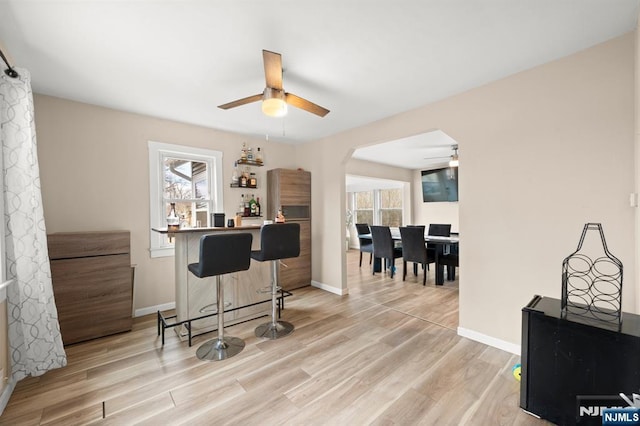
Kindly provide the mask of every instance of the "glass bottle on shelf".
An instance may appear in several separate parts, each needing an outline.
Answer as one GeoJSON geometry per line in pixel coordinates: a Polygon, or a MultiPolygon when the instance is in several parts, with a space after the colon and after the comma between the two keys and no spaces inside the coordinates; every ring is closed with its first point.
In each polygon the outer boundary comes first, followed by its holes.
{"type": "Polygon", "coordinates": [[[237,161],[234,162],[234,167],[231,179],[231,185],[234,186],[238,186],[239,184],[239,180],[237,166],[237,161]]]}
{"type": "Polygon", "coordinates": [[[251,198],[249,203],[250,205],[250,215],[253,216],[257,216],[256,211],[256,204],[255,195],[253,194],[252,193],[251,198]]]}
{"type": "Polygon", "coordinates": [[[242,215],[244,210],[244,202],[245,198],[244,194],[241,194],[241,201],[238,208],[237,212],[242,215]]]}
{"type": "Polygon", "coordinates": [[[259,197],[257,197],[256,206],[256,216],[260,216],[261,214],[261,207],[259,199],[259,197]]]}
{"type": "Polygon", "coordinates": [[[175,207],[175,203],[170,203],[170,211],[168,216],[167,217],[167,229],[170,231],[174,230],[178,230],[180,227],[180,219],[176,213],[175,207]]]}
{"type": "Polygon", "coordinates": [[[242,175],[240,179],[240,187],[247,187],[248,181],[245,173],[242,173],[242,175]]]}
{"type": "Polygon", "coordinates": [[[256,174],[254,173],[250,173],[250,176],[248,186],[254,188],[258,187],[257,186],[257,181],[256,174]]]}
{"type": "Polygon", "coordinates": [[[248,217],[250,216],[250,208],[249,197],[248,195],[245,197],[243,211],[243,216],[248,217]]]}
{"type": "Polygon", "coordinates": [[[243,142],[243,146],[242,146],[240,159],[243,161],[246,161],[247,159],[247,151],[246,142],[243,142]]]}
{"type": "Polygon", "coordinates": [[[249,147],[247,151],[247,161],[249,162],[253,162],[254,160],[254,155],[253,151],[251,147],[249,147]]]}
{"type": "Polygon", "coordinates": [[[263,154],[260,147],[258,147],[257,150],[256,154],[256,158],[255,159],[258,164],[263,164],[263,154]]]}

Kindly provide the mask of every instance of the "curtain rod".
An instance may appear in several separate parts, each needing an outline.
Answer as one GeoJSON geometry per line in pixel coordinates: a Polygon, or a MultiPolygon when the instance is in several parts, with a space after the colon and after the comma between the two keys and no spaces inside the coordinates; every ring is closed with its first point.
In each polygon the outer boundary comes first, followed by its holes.
{"type": "Polygon", "coordinates": [[[10,65],[9,60],[5,57],[4,53],[0,48],[0,56],[1,58],[8,68],[4,70],[5,74],[11,78],[15,78],[19,77],[19,75],[15,69],[10,65]]]}

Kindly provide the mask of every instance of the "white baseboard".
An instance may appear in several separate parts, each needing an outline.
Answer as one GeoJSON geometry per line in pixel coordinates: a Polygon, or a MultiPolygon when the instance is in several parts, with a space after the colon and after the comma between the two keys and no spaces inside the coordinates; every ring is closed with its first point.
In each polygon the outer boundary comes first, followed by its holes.
{"type": "Polygon", "coordinates": [[[139,317],[155,313],[158,311],[163,311],[173,309],[175,309],[175,302],[172,302],[159,305],[136,309],[134,313],[134,317],[139,317]]]}
{"type": "Polygon", "coordinates": [[[9,378],[9,379],[6,386],[0,395],[0,415],[2,414],[5,408],[8,403],[16,384],[16,383],[13,378],[9,378]]]}
{"type": "Polygon", "coordinates": [[[468,338],[472,340],[477,341],[502,350],[512,353],[516,355],[521,355],[521,346],[483,334],[478,332],[460,327],[458,327],[457,331],[458,335],[468,338]]]}
{"type": "Polygon", "coordinates": [[[342,289],[337,288],[317,281],[312,280],[311,283],[312,286],[338,295],[347,295],[348,293],[348,288],[342,289]]]}

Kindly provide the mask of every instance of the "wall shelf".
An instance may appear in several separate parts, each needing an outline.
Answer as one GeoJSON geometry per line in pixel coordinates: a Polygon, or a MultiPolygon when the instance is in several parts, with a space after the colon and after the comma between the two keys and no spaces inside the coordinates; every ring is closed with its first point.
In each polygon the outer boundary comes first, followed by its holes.
{"type": "Polygon", "coordinates": [[[250,189],[256,189],[258,188],[257,185],[253,186],[248,185],[246,186],[240,186],[240,184],[230,184],[230,187],[233,188],[250,189]]]}
{"type": "Polygon", "coordinates": [[[238,165],[244,165],[253,166],[262,167],[264,164],[261,162],[246,160],[239,159],[237,162],[238,165]]]}

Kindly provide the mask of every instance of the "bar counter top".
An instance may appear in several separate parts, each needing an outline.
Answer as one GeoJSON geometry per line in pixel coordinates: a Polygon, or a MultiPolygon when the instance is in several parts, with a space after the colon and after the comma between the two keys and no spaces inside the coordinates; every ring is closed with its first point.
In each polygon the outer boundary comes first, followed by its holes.
{"type": "Polygon", "coordinates": [[[152,228],[152,230],[162,234],[169,234],[167,233],[176,234],[184,233],[207,232],[218,232],[231,231],[254,230],[258,230],[264,225],[260,224],[254,225],[245,225],[238,227],[206,227],[184,228],[173,231],[169,231],[166,227],[164,228],[152,228]]]}

